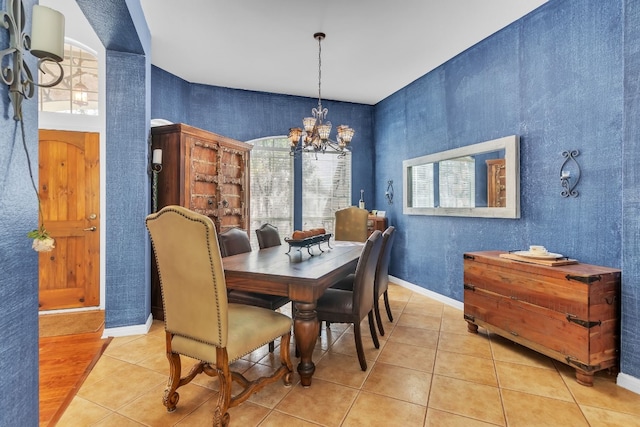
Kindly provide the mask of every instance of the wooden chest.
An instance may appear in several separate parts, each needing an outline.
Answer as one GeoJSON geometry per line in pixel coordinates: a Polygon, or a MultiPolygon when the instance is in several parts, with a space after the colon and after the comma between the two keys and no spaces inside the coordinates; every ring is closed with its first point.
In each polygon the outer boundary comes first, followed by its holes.
{"type": "Polygon", "coordinates": [[[577,381],[582,384],[592,386],[595,371],[618,367],[620,324],[620,270],[579,263],[553,267],[501,258],[502,251],[464,253],[464,316],[470,332],[477,333],[478,326],[567,364],[575,368],[577,381]]]}

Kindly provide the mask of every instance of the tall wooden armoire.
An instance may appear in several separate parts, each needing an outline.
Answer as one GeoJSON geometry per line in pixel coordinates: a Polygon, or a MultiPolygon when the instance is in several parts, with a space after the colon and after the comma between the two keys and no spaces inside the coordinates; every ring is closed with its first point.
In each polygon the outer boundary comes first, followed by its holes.
{"type": "MultiPolygon", "coordinates": [[[[184,124],[174,124],[151,128],[152,150],[162,149],[162,169],[157,174],[157,186],[151,190],[158,210],[167,205],[179,205],[210,217],[215,225],[217,232],[221,232],[231,228],[239,228],[248,232],[250,225],[250,188],[249,164],[252,145],[184,124]]],[[[155,319],[163,319],[162,299],[160,285],[154,258],[152,262],[151,304],[152,314],[155,319]]]]}
{"type": "Polygon", "coordinates": [[[502,207],[506,206],[506,173],[505,158],[497,159],[486,160],[487,168],[487,196],[488,198],[487,207],[502,207]]]}

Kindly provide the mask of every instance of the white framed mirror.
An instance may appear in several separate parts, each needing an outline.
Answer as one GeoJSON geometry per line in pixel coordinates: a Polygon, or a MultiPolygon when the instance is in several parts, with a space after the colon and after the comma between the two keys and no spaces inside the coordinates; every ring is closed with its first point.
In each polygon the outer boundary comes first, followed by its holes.
{"type": "Polygon", "coordinates": [[[520,177],[519,136],[514,135],[423,156],[403,161],[403,214],[411,215],[465,216],[469,217],[508,218],[516,219],[520,217],[520,177]]]}

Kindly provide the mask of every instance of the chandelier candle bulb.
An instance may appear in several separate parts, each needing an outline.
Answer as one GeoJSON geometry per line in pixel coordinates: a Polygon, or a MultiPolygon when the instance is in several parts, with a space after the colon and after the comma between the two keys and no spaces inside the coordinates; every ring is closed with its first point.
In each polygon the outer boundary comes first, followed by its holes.
{"type": "Polygon", "coordinates": [[[307,117],[303,119],[303,124],[304,128],[307,133],[311,134],[316,124],[316,118],[312,117],[307,117]]]}

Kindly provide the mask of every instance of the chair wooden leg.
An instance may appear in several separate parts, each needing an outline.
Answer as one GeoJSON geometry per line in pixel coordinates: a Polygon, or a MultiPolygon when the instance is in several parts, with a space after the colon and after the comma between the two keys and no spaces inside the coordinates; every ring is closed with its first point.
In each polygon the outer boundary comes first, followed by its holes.
{"type": "Polygon", "coordinates": [[[358,357],[359,361],[362,371],[367,371],[367,365],[364,353],[362,342],[361,332],[360,328],[360,324],[354,321],[354,327],[355,343],[358,357]]]}
{"type": "Polygon", "coordinates": [[[274,343],[272,340],[268,345],[269,349],[269,352],[272,353],[273,353],[275,348],[274,343]]]}
{"type": "Polygon", "coordinates": [[[388,317],[390,322],[393,322],[393,317],[391,312],[390,303],[389,305],[388,291],[385,291],[383,295],[384,295],[384,300],[387,313],[388,317]]]}
{"type": "Polygon", "coordinates": [[[370,330],[374,344],[375,348],[379,348],[380,347],[378,339],[374,322],[374,317],[373,310],[371,310],[368,314],[368,318],[370,330]]]}
{"type": "Polygon", "coordinates": [[[219,390],[217,402],[214,414],[213,427],[226,427],[229,425],[230,417],[228,410],[230,406],[232,397],[231,393],[232,383],[233,382],[231,373],[229,368],[228,355],[225,348],[216,348],[216,371],[219,382],[219,390]]]}
{"type": "Polygon", "coordinates": [[[207,364],[201,361],[192,366],[188,374],[183,378],[181,378],[182,368],[180,355],[172,351],[171,343],[172,339],[172,334],[168,332],[165,332],[166,346],[166,356],[169,362],[169,377],[163,398],[163,403],[168,412],[173,412],[176,408],[179,399],[179,395],[176,391],[179,387],[183,386],[191,382],[196,376],[204,371],[207,364]]]}
{"type": "Polygon", "coordinates": [[[381,315],[379,309],[379,297],[375,297],[377,298],[374,298],[374,311],[377,325],[381,336],[384,336],[385,333],[381,318],[381,315]]]}
{"type": "Polygon", "coordinates": [[[176,407],[179,400],[179,395],[176,391],[180,385],[181,363],[180,355],[169,351],[167,353],[167,358],[169,361],[169,370],[170,370],[168,382],[163,397],[163,403],[169,413],[176,410],[176,407]]]}

